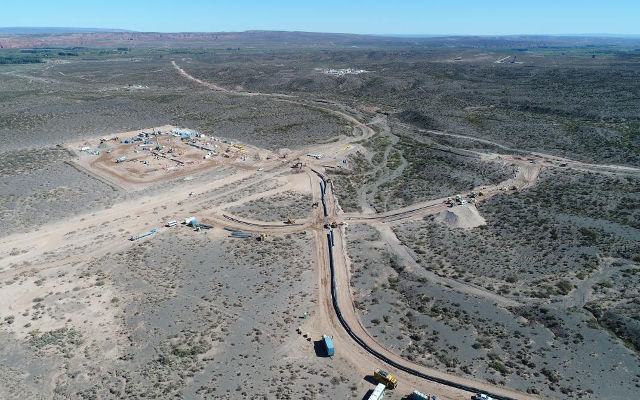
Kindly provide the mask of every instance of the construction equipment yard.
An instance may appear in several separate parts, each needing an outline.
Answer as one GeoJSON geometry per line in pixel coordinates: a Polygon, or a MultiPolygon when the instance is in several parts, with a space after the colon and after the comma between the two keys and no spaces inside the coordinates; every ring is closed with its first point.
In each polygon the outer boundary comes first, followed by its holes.
{"type": "MultiPolygon", "coordinates": [[[[378,113],[367,119],[360,119],[346,107],[293,96],[229,90],[190,75],[188,68],[173,60],[176,76],[228,97],[262,97],[270,101],[303,105],[341,119],[353,133],[324,144],[312,144],[282,153],[208,133],[171,125],[121,132],[62,144],[73,153],[72,166],[126,194],[108,208],[79,214],[38,227],[35,231],[0,237],[0,270],[5,298],[0,310],[0,319],[11,318],[12,324],[5,330],[19,338],[36,343],[42,332],[79,332],[84,340],[75,346],[93,357],[125,358],[137,350],[129,348],[139,333],[156,341],[155,329],[180,327],[181,313],[193,313],[195,324],[203,323],[199,315],[216,315],[217,323],[206,327],[205,334],[191,334],[187,327],[175,332],[171,339],[156,345],[165,352],[154,358],[157,368],[194,368],[184,380],[190,382],[185,396],[196,395],[215,385],[228,388],[217,395],[238,398],[259,391],[228,381],[258,379],[244,358],[264,369],[274,368],[282,374],[291,367],[313,381],[314,365],[328,376],[344,375],[345,398],[365,398],[375,387],[372,376],[377,367],[397,377],[398,388],[386,391],[389,398],[400,399],[416,390],[445,399],[468,399],[478,391],[499,399],[532,399],[541,397],[522,388],[456,374],[406,358],[366,327],[355,290],[350,231],[362,227],[378,232],[381,246],[414,269],[420,269],[413,249],[397,237],[395,227],[435,216],[434,221],[453,228],[470,229],[484,225],[482,204],[496,197],[505,198],[536,186],[542,171],[564,169],[612,174],[638,174],[638,168],[591,164],[539,153],[523,155],[467,149],[483,162],[507,168],[511,176],[505,180],[378,213],[374,208],[344,212],[340,204],[340,188],[330,174],[337,169],[348,170],[350,157],[369,152],[363,143],[388,128],[386,115],[378,113]],[[169,322],[142,320],[134,311],[143,306],[155,311],[165,301],[175,301],[168,312],[169,322]],[[236,368],[215,382],[198,380],[209,372],[206,359],[236,368]],[[104,278],[105,274],[132,291],[153,286],[146,299],[118,294],[117,285],[104,278]],[[330,357],[317,362],[313,341],[330,340],[330,357]],[[281,214],[276,217],[256,216],[255,208],[281,214]],[[139,304],[121,310],[117,304],[128,301],[139,304]],[[228,337],[235,337],[239,346],[224,344],[228,337]],[[45,304],[39,309],[28,312],[33,304],[45,304]],[[260,350],[264,340],[272,351],[260,350]],[[172,266],[185,263],[180,273],[172,266]],[[246,353],[260,354],[259,361],[246,353]]],[[[425,271],[425,279],[506,310],[521,305],[517,300],[466,281],[425,271]]],[[[82,370],[82,362],[73,357],[71,370],[82,370]]],[[[91,370],[83,385],[90,387],[91,374],[101,374],[91,370]]],[[[123,389],[127,388],[127,376],[119,376],[123,389]]],[[[286,398],[285,393],[271,393],[272,398],[286,398]]],[[[58,344],[53,340],[42,351],[58,344]]]]}
{"type": "Polygon", "coordinates": [[[271,152],[236,143],[232,141],[209,136],[171,126],[163,126],[145,130],[120,133],[107,137],[103,137],[67,144],[66,148],[77,153],[77,165],[99,175],[117,185],[134,185],[130,188],[139,190],[142,185],[183,177],[215,167],[219,168],[230,165],[238,169],[257,169],[277,163],[278,156],[271,152]]]}

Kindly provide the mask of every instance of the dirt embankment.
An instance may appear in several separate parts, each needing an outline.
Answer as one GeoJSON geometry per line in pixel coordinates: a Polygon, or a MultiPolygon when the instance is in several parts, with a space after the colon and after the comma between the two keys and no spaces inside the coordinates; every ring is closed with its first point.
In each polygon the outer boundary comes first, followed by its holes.
{"type": "Polygon", "coordinates": [[[474,205],[466,205],[462,206],[458,206],[444,210],[437,214],[434,218],[435,221],[454,228],[470,229],[482,225],[486,225],[486,221],[479,213],[477,209],[474,205]]]}

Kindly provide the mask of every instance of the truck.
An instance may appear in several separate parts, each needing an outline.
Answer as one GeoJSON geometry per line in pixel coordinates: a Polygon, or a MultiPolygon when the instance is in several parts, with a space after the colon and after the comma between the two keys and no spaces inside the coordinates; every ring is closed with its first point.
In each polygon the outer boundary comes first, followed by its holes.
{"type": "Polygon", "coordinates": [[[397,379],[387,372],[378,368],[374,372],[374,379],[383,384],[388,388],[391,389],[395,389],[397,386],[397,379]]]}
{"type": "Polygon", "coordinates": [[[483,393],[476,393],[473,397],[472,395],[472,400],[493,400],[493,398],[483,393]]]}
{"type": "Polygon", "coordinates": [[[167,222],[165,226],[168,227],[172,227],[177,225],[177,221],[176,220],[172,220],[172,221],[167,222]]]}
{"type": "Polygon", "coordinates": [[[334,354],[334,345],[331,337],[328,336],[324,334],[322,336],[326,350],[328,356],[333,356],[334,354]]]}
{"type": "Polygon", "coordinates": [[[387,388],[384,383],[379,383],[368,398],[368,400],[378,400],[383,399],[387,388]]]}

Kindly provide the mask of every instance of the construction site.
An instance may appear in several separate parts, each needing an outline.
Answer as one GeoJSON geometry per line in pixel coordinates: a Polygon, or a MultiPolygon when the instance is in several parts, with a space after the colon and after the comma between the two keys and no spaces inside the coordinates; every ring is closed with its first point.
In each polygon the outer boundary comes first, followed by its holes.
{"type": "Polygon", "coordinates": [[[233,141],[170,126],[164,126],[145,130],[114,134],[113,136],[67,144],[68,149],[75,152],[78,157],[75,161],[78,165],[118,184],[132,185],[138,189],[143,185],[183,177],[217,167],[232,166],[238,169],[257,169],[277,163],[279,156],[271,152],[242,144],[233,141]]]}
{"type": "MultiPolygon", "coordinates": [[[[567,391],[554,371],[571,356],[584,357],[567,374],[577,387],[571,394],[581,398],[594,388],[581,380],[582,366],[595,357],[611,378],[622,370],[633,371],[635,356],[622,350],[618,360],[572,347],[557,362],[546,350],[572,340],[577,347],[601,340],[606,331],[566,334],[526,308],[529,282],[512,274],[504,278],[489,270],[471,275],[473,257],[467,257],[465,266],[451,264],[445,259],[486,244],[500,219],[494,209],[516,210],[514,199],[528,205],[541,199],[522,197],[566,171],[604,176],[637,176],[639,168],[586,162],[538,152],[513,151],[480,141],[457,150],[434,142],[412,142],[393,133],[405,128],[386,113],[296,96],[227,89],[192,75],[186,62],[173,60],[167,67],[179,80],[224,99],[262,99],[288,107],[302,107],[340,119],[346,134],[292,148],[265,148],[219,134],[217,130],[202,131],[167,124],[60,143],[71,155],[65,164],[114,193],[108,205],[56,219],[30,231],[0,236],[0,268],[6,301],[0,309],[3,335],[15,341],[11,351],[28,360],[23,372],[13,367],[0,370],[10,384],[7,398],[17,398],[19,392],[30,398],[58,398],[322,398],[448,400],[498,400],[552,398],[567,391]],[[445,154],[433,168],[434,175],[448,173],[458,184],[427,195],[416,189],[419,178],[411,174],[412,151],[424,149],[445,154]],[[495,331],[474,328],[472,319],[495,322],[495,331]],[[429,240],[456,243],[454,248],[429,246],[429,240]]],[[[549,296],[572,293],[573,286],[548,279],[549,296]]],[[[551,301],[549,307],[575,307],[579,298],[551,301]]],[[[474,141],[441,132],[421,132],[430,137],[474,141]]],[[[327,70],[329,74],[359,74],[362,70],[327,70]]],[[[497,236],[496,241],[508,242],[515,236],[497,236]]]]}

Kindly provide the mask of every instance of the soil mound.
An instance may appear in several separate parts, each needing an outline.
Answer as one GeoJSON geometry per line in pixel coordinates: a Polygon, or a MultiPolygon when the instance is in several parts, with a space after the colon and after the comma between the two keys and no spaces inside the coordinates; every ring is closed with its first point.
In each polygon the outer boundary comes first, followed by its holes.
{"type": "Polygon", "coordinates": [[[487,224],[485,220],[479,213],[477,209],[474,205],[469,204],[467,205],[453,207],[442,211],[436,215],[434,219],[438,222],[454,228],[461,228],[468,229],[487,224]]]}

